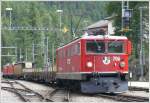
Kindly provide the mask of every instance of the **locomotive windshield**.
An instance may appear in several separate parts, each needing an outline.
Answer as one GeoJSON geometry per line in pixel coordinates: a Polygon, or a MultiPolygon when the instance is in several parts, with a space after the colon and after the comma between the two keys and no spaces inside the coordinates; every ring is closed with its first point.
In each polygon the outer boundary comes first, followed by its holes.
{"type": "Polygon", "coordinates": [[[105,51],[105,43],[101,41],[95,41],[97,40],[93,41],[87,41],[86,44],[86,52],[89,53],[104,53],[105,51]]]}
{"type": "Polygon", "coordinates": [[[87,41],[86,44],[86,53],[106,53],[104,52],[111,53],[124,53],[124,47],[123,49],[124,45],[123,47],[124,43],[123,41],[111,41],[107,42],[94,40],[92,41],[87,41]]]}
{"type": "Polygon", "coordinates": [[[111,41],[113,42],[108,42],[108,53],[123,53],[123,42],[119,41],[111,41]]]}

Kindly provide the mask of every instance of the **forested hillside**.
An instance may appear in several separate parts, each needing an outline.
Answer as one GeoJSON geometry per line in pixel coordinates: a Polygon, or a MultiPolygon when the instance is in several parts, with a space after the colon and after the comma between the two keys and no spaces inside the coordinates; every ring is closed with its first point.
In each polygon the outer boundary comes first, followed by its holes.
{"type": "MultiPolygon", "coordinates": [[[[17,1],[13,2],[3,1],[2,4],[2,27],[9,27],[10,17],[9,19],[10,13],[10,12],[5,10],[7,9],[5,8],[12,8],[11,15],[12,27],[37,27],[41,28],[45,27],[50,29],[49,31],[29,30],[6,30],[2,29],[2,46],[17,46],[18,50],[18,59],[19,61],[19,57],[20,47],[21,49],[21,53],[23,56],[22,60],[25,60],[25,52],[27,48],[28,54],[28,60],[32,62],[32,44],[40,44],[40,46],[36,46],[34,51],[38,54],[35,58],[37,64],[41,67],[43,63],[43,51],[42,42],[44,38],[44,37],[48,36],[49,40],[49,57],[51,57],[52,53],[51,47],[52,49],[52,44],[56,45],[55,46],[55,50],[59,45],[69,42],[73,37],[71,31],[71,24],[73,29],[75,29],[78,24],[79,21],[81,16],[82,16],[81,22],[79,24],[78,30],[80,30],[84,27],[105,17],[107,17],[106,11],[104,10],[107,3],[108,2],[37,2],[19,2],[17,1]],[[67,33],[60,32],[59,23],[60,14],[56,11],[60,9],[64,11],[63,12],[61,16],[62,22],[62,29],[67,27],[68,31],[67,33]],[[72,14],[72,18],[71,20],[71,16],[72,14]],[[71,22],[72,19],[72,24],[71,22]]],[[[2,65],[8,62],[11,62],[16,61],[16,57],[6,57],[4,58],[6,59],[2,58],[2,65]]],[[[8,51],[9,51],[9,54],[13,54],[11,50],[7,50],[2,50],[3,55],[4,54],[8,54],[8,51]]]]}

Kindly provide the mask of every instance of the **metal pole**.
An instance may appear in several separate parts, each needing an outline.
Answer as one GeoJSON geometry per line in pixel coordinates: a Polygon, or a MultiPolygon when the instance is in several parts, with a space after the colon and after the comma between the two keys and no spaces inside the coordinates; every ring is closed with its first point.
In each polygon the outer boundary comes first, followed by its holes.
{"type": "Polygon", "coordinates": [[[21,52],[22,52],[20,47],[20,61],[23,61],[21,60],[22,56],[21,58],[22,54],[21,52]]]}
{"type": "Polygon", "coordinates": [[[54,70],[54,42],[52,45],[52,73],[54,70]]]}
{"type": "Polygon", "coordinates": [[[18,60],[17,55],[17,46],[15,50],[16,58],[16,62],[18,60]]]}
{"type": "Polygon", "coordinates": [[[123,21],[123,17],[124,13],[123,15],[124,11],[124,1],[122,0],[122,23],[121,27],[123,31],[123,24],[124,26],[123,21]]]}
{"type": "Polygon", "coordinates": [[[124,15],[124,11],[125,9],[129,9],[129,1],[126,1],[122,0],[122,25],[121,26],[123,31],[124,25],[123,19],[124,15]]]}
{"type": "MultiPolygon", "coordinates": [[[[59,9],[61,10],[58,10],[55,12],[59,13],[60,18],[59,16],[60,21],[59,19],[60,23],[59,27],[60,31],[59,29],[60,32],[60,36],[62,33],[61,34],[62,29],[61,24],[62,26],[62,22],[61,18],[63,17],[61,17],[63,10],[59,9]]],[[[61,39],[64,41],[64,38],[61,39]]]]}
{"type": "Polygon", "coordinates": [[[11,19],[12,15],[11,14],[11,9],[10,12],[10,31],[11,29],[11,19]]]}
{"type": "Polygon", "coordinates": [[[146,61],[145,58],[145,45],[143,43],[143,64],[144,66],[146,61]]]}
{"type": "Polygon", "coordinates": [[[27,51],[27,47],[26,49],[26,62],[28,57],[27,51]]]}
{"type": "Polygon", "coordinates": [[[32,48],[32,61],[35,62],[34,53],[34,43],[33,41],[32,48]]]}
{"type": "Polygon", "coordinates": [[[43,37],[44,35],[43,40],[43,47],[44,59],[44,69],[48,68],[47,67],[47,55],[48,57],[47,48],[47,36],[46,38],[44,34],[43,37]]]}
{"type": "Polygon", "coordinates": [[[55,11],[58,13],[59,13],[60,19],[59,17],[60,21],[60,26],[59,24],[60,28],[60,32],[61,30],[61,13],[64,11],[60,9],[60,10],[55,11]]]}
{"type": "MultiPolygon", "coordinates": [[[[60,35],[62,35],[62,12],[60,12],[60,35]]],[[[64,36],[62,36],[62,43],[64,43],[64,36]]]]}
{"type": "Polygon", "coordinates": [[[44,36],[44,67],[46,67],[47,62],[47,58],[46,54],[47,56],[46,49],[46,45],[45,47],[46,42],[45,44],[46,38],[44,36]]]}
{"type": "Polygon", "coordinates": [[[60,33],[61,31],[61,11],[60,13],[60,33]]]}
{"type": "Polygon", "coordinates": [[[126,8],[129,9],[129,1],[128,0],[126,1],[127,3],[126,8]]]}
{"type": "Polygon", "coordinates": [[[43,60],[43,65],[45,65],[45,54],[44,50],[45,52],[44,44],[45,36],[43,31],[40,33],[42,33],[41,40],[41,45],[42,43],[41,49],[42,53],[41,51],[43,60]],[[44,55],[44,59],[43,57],[44,55]]]}
{"type": "Polygon", "coordinates": [[[143,36],[142,32],[143,34],[142,27],[142,8],[140,8],[140,65],[141,71],[141,75],[140,79],[143,80],[143,62],[142,58],[143,50],[142,52],[143,46],[142,48],[143,44],[143,36]]]}
{"type": "Polygon", "coordinates": [[[6,8],[6,11],[9,11],[9,29],[11,29],[11,19],[12,13],[11,15],[12,8],[6,8]]]}
{"type": "Polygon", "coordinates": [[[44,64],[44,69],[46,67],[47,61],[47,55],[46,57],[47,53],[46,54],[47,50],[45,45],[46,43],[45,44],[46,39],[44,34],[43,36],[43,48],[44,58],[44,62],[43,60],[44,64]]]}
{"type": "Polygon", "coordinates": [[[47,43],[46,52],[46,59],[47,69],[48,71],[48,64],[49,66],[48,62],[48,36],[47,39],[46,38],[47,42],[46,45],[47,43]]]}

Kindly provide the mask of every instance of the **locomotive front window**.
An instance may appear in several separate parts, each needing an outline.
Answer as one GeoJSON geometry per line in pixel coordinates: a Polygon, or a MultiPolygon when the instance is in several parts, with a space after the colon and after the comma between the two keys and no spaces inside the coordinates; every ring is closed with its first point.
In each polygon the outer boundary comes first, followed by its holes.
{"type": "Polygon", "coordinates": [[[124,52],[123,47],[123,42],[119,41],[111,41],[113,42],[109,42],[108,45],[108,52],[111,53],[123,53],[124,52]]]}
{"type": "Polygon", "coordinates": [[[105,51],[105,43],[101,41],[95,41],[97,40],[93,41],[87,41],[86,44],[86,52],[89,53],[104,53],[105,51]]]}

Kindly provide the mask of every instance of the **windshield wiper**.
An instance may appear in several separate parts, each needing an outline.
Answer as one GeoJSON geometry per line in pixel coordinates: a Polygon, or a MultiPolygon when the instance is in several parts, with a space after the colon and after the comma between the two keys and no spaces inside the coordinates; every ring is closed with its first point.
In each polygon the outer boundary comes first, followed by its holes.
{"type": "Polygon", "coordinates": [[[97,46],[98,51],[101,51],[101,47],[95,39],[94,40],[97,46]]]}
{"type": "Polygon", "coordinates": [[[109,45],[111,45],[117,41],[119,40],[117,39],[116,38],[114,42],[113,40],[109,45]]]}

